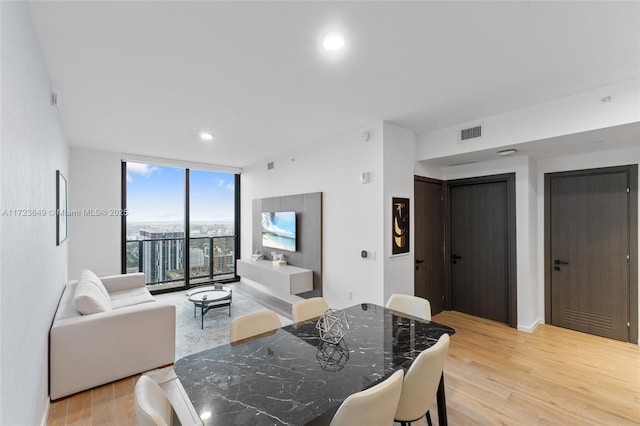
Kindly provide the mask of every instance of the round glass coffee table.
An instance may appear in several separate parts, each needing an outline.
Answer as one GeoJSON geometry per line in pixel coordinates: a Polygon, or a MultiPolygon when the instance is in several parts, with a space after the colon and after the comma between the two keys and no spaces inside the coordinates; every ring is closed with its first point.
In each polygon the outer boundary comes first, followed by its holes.
{"type": "Polygon", "coordinates": [[[201,316],[201,329],[204,329],[204,315],[211,309],[221,307],[229,307],[229,316],[231,315],[232,293],[231,289],[207,287],[208,288],[196,289],[192,290],[188,295],[188,300],[194,303],[194,319],[196,316],[196,308],[200,306],[201,316]]]}

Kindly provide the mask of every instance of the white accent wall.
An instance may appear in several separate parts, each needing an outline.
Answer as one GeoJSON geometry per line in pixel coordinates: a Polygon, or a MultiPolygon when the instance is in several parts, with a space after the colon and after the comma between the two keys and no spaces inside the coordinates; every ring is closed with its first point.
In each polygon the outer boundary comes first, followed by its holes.
{"type": "Polygon", "coordinates": [[[243,171],[241,177],[241,221],[242,225],[241,256],[247,259],[251,253],[252,232],[259,232],[251,228],[251,202],[256,199],[315,192],[323,192],[323,295],[331,307],[340,308],[357,303],[368,302],[383,304],[392,291],[413,292],[413,254],[390,260],[390,220],[392,195],[413,198],[413,133],[392,124],[379,122],[320,142],[309,147],[247,167],[243,171]],[[375,252],[375,260],[361,258],[361,250],[375,252]],[[370,183],[360,183],[360,174],[367,171],[370,176],[370,183]],[[365,130],[371,137],[365,142],[361,136],[365,130]],[[267,161],[274,161],[274,169],[267,170],[267,161]]]}
{"type": "Polygon", "coordinates": [[[251,210],[252,200],[273,197],[318,192],[323,192],[322,225],[323,229],[322,242],[323,295],[331,307],[340,308],[359,302],[381,302],[383,298],[383,269],[382,254],[384,245],[382,235],[384,212],[382,208],[383,196],[383,172],[382,155],[383,133],[382,123],[377,123],[330,139],[282,157],[273,157],[274,168],[267,171],[267,161],[244,168],[241,177],[241,258],[249,257],[252,247],[252,232],[260,232],[252,229],[251,210]],[[363,260],[360,256],[361,250],[377,251],[377,260],[363,260]],[[370,183],[360,184],[360,172],[370,172],[370,183]],[[370,132],[370,139],[364,142],[360,136],[363,131],[370,132]],[[348,300],[348,293],[352,291],[352,301],[348,300]]]}
{"type": "MultiPolygon", "coordinates": [[[[121,157],[119,153],[72,147],[70,151],[70,168],[69,209],[80,211],[87,209],[106,209],[107,211],[121,208],[121,157]]],[[[69,234],[69,279],[78,279],[81,270],[90,269],[99,276],[118,274],[121,272],[121,217],[104,215],[97,216],[81,215],[68,218],[69,234]]]]}
{"type": "Polygon", "coordinates": [[[385,303],[393,293],[414,294],[414,235],[414,189],[413,185],[414,177],[413,169],[414,163],[415,134],[411,131],[390,123],[384,122],[383,127],[383,175],[384,197],[383,201],[384,217],[384,250],[382,258],[384,262],[384,272],[383,299],[385,303]],[[410,198],[410,237],[409,241],[410,253],[391,256],[392,246],[392,197],[410,198]]]}
{"type": "Polygon", "coordinates": [[[48,212],[56,207],[56,169],[68,177],[68,146],[57,109],[50,105],[50,82],[27,2],[0,2],[1,54],[0,169],[1,173],[0,208],[4,214],[0,218],[0,425],[35,425],[44,422],[48,406],[48,334],[54,313],[67,278],[67,255],[68,241],[56,246],[56,218],[48,212]],[[47,211],[44,216],[11,216],[13,209],[34,209],[47,211]]]}

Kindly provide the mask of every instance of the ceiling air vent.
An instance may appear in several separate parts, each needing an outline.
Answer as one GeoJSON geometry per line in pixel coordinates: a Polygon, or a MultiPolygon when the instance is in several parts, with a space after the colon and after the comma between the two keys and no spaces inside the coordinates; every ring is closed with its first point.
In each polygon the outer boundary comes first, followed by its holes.
{"type": "Polygon", "coordinates": [[[464,141],[472,139],[479,138],[482,136],[482,126],[477,126],[475,127],[468,128],[466,129],[462,129],[460,133],[460,141],[464,141]]]}
{"type": "Polygon", "coordinates": [[[274,168],[274,162],[268,162],[267,165],[267,170],[270,170],[274,168]]]}

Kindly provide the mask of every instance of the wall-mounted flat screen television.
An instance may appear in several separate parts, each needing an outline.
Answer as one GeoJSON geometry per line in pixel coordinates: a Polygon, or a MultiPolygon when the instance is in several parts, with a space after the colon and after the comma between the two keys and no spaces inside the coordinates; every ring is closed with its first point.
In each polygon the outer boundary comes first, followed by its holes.
{"type": "Polygon", "coordinates": [[[294,252],[296,251],[296,211],[288,211],[286,212],[262,212],[262,246],[294,252]]]}

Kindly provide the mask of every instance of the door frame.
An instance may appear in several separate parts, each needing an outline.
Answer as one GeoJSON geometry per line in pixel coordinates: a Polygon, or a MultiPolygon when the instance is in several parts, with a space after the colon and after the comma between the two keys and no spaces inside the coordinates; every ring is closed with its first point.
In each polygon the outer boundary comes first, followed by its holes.
{"type": "Polygon", "coordinates": [[[515,173],[501,174],[467,178],[445,181],[444,201],[445,233],[445,261],[447,265],[445,269],[446,294],[445,307],[448,311],[452,309],[452,281],[451,260],[451,237],[451,187],[488,183],[498,183],[503,182],[507,184],[507,252],[508,296],[509,304],[508,308],[509,326],[517,329],[517,249],[516,244],[517,240],[516,217],[516,196],[515,173]]]}
{"type": "Polygon", "coordinates": [[[630,268],[629,275],[629,315],[629,342],[637,344],[638,340],[638,164],[557,172],[544,173],[544,266],[545,324],[551,324],[551,268],[552,264],[551,255],[551,179],[555,177],[565,177],[604,174],[614,172],[627,172],[629,177],[629,227],[630,233],[629,264],[630,268]]]}
{"type": "MultiPolygon", "coordinates": [[[[428,183],[438,185],[441,187],[442,195],[442,242],[443,247],[442,260],[442,273],[443,279],[440,290],[445,299],[443,305],[442,303],[443,310],[450,310],[449,294],[447,291],[447,286],[446,282],[448,274],[447,269],[446,255],[447,239],[446,217],[448,210],[446,206],[446,181],[433,178],[416,175],[414,175],[414,222],[417,220],[417,215],[415,211],[417,210],[417,199],[415,195],[416,191],[416,182],[428,183]]],[[[420,236],[414,231],[414,261],[413,266],[415,269],[416,251],[415,247],[420,236]]],[[[416,292],[416,279],[415,281],[416,272],[414,268],[414,296],[416,292]]],[[[417,230],[417,228],[414,223],[414,230],[417,230]]]]}

